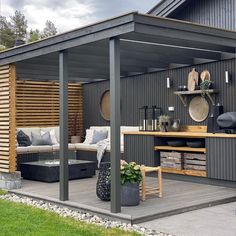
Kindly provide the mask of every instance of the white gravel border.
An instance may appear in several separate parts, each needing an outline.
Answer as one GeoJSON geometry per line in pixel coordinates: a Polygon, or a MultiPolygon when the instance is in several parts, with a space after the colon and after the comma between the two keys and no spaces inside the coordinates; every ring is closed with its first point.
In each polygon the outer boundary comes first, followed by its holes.
{"type": "Polygon", "coordinates": [[[50,211],[55,213],[63,217],[69,217],[74,219],[78,221],[82,221],[91,224],[93,224],[107,228],[118,228],[127,231],[131,231],[136,232],[142,235],[149,236],[172,236],[169,234],[160,232],[140,226],[135,224],[131,225],[132,224],[123,223],[119,221],[112,221],[106,218],[102,218],[96,215],[92,215],[91,213],[88,213],[80,211],[72,210],[66,207],[64,207],[54,204],[41,200],[37,200],[27,197],[23,196],[19,196],[15,194],[7,193],[9,194],[2,195],[1,194],[0,199],[2,199],[14,202],[21,203],[37,208],[50,211]]]}

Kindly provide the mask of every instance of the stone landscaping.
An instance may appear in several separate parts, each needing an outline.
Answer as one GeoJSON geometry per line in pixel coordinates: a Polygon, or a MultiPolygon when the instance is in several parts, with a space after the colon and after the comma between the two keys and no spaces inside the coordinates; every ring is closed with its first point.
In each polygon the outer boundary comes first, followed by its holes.
{"type": "Polygon", "coordinates": [[[70,217],[76,220],[85,222],[90,224],[94,224],[105,227],[106,228],[117,228],[128,231],[133,231],[138,233],[142,235],[151,236],[172,236],[169,234],[160,232],[139,226],[140,225],[133,225],[117,221],[113,221],[108,219],[99,217],[99,216],[84,212],[80,211],[72,210],[68,208],[64,207],[41,200],[37,200],[30,198],[13,194],[6,194],[0,196],[0,199],[2,199],[14,202],[21,203],[38,208],[50,211],[55,213],[63,217],[70,217]]]}

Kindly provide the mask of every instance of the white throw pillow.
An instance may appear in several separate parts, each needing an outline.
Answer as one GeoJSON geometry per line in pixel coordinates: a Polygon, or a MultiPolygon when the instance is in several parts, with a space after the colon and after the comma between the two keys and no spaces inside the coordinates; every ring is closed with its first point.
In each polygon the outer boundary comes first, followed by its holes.
{"type": "MultiPolygon", "coordinates": [[[[49,131],[51,139],[53,145],[58,144],[57,137],[56,139],[56,134],[54,129],[52,129],[49,131]]],[[[41,131],[41,135],[43,135],[47,132],[46,131],[42,131],[41,129],[40,133],[41,131]]]]}
{"type": "Polygon", "coordinates": [[[93,136],[94,130],[88,129],[86,129],[86,134],[85,141],[82,143],[87,144],[91,144],[93,141],[93,136]]]}

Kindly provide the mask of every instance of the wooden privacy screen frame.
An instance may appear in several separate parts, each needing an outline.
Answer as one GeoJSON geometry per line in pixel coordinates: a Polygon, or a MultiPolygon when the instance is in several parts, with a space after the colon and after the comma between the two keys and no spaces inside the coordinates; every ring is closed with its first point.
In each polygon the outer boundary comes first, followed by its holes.
{"type": "Polygon", "coordinates": [[[106,121],[110,121],[110,90],[105,90],[102,95],[100,101],[100,111],[101,115],[106,121]]]}

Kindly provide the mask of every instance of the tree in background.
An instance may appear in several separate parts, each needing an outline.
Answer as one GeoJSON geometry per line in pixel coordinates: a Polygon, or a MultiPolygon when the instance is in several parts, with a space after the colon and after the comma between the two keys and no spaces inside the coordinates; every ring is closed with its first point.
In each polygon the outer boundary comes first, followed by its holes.
{"type": "Polygon", "coordinates": [[[38,40],[41,39],[40,31],[38,29],[34,30],[31,29],[29,33],[28,43],[29,42],[33,42],[38,40]]]}
{"type": "Polygon", "coordinates": [[[5,17],[0,16],[0,45],[2,46],[1,49],[3,50],[5,48],[10,48],[14,46],[16,38],[14,32],[11,27],[10,23],[7,21],[5,17]]]}
{"type": "Polygon", "coordinates": [[[9,21],[5,18],[7,17],[0,16],[0,51],[4,50],[8,48],[14,47],[17,39],[29,42],[33,42],[42,39],[42,38],[46,38],[57,34],[57,30],[55,26],[51,21],[47,20],[45,24],[45,27],[41,33],[38,29],[31,29],[28,33],[27,28],[28,28],[27,21],[24,15],[24,14],[19,11],[15,11],[15,15],[11,16],[9,21]]]}
{"type": "Polygon", "coordinates": [[[24,15],[24,14],[19,11],[16,10],[14,15],[12,16],[10,16],[12,30],[14,31],[16,38],[16,39],[25,40],[26,40],[27,36],[27,27],[28,29],[27,21],[24,15]]]}
{"type": "Polygon", "coordinates": [[[50,22],[52,21],[47,20],[45,24],[45,28],[44,28],[42,33],[41,38],[45,38],[53,36],[57,34],[57,30],[54,24],[55,23],[50,22]]]}

